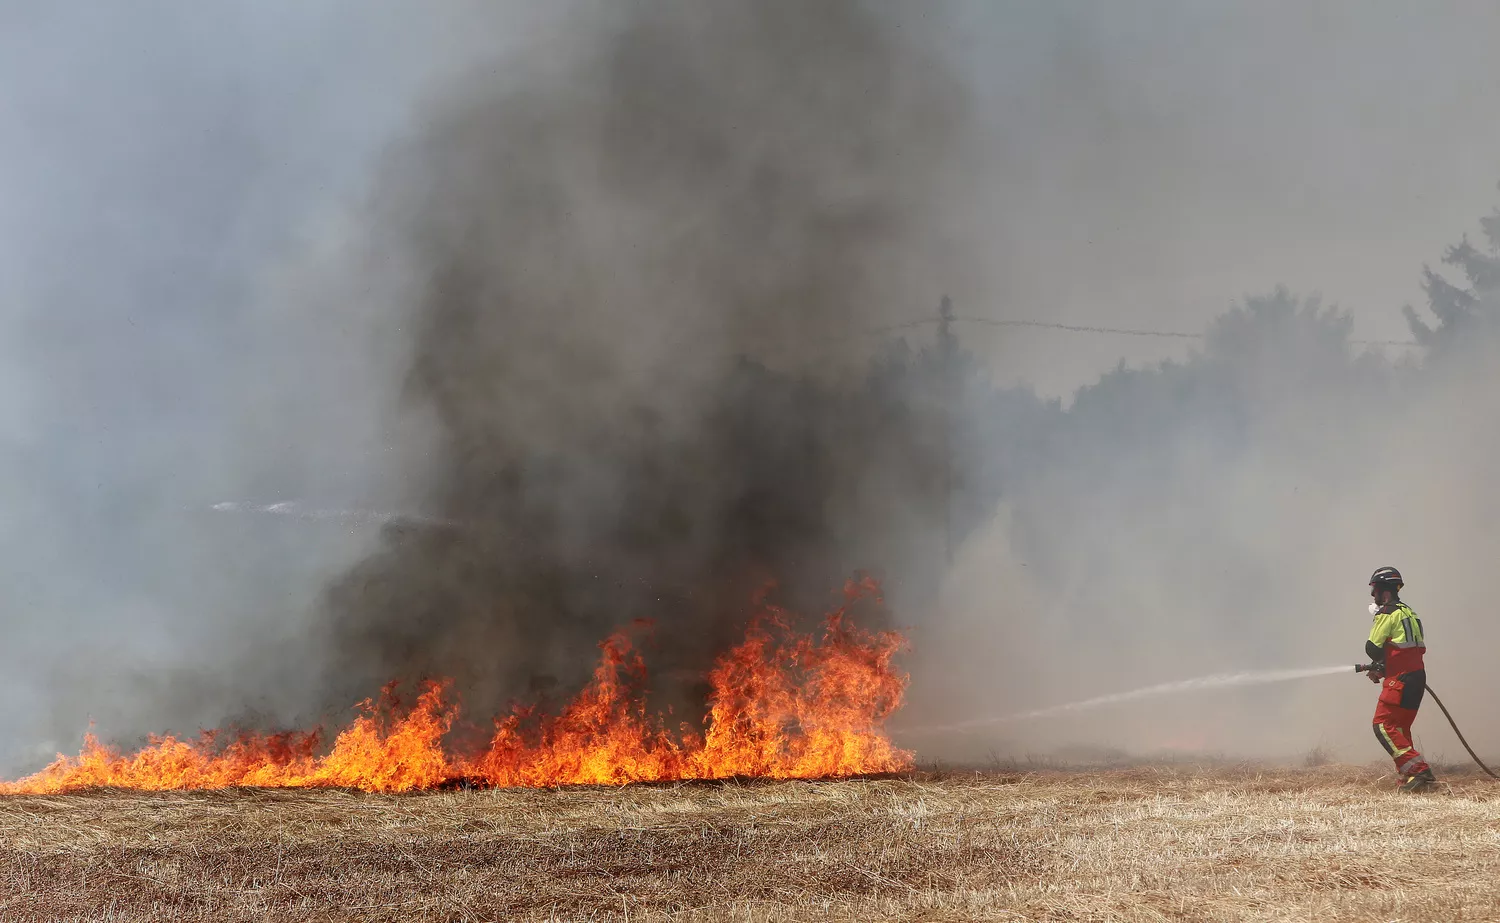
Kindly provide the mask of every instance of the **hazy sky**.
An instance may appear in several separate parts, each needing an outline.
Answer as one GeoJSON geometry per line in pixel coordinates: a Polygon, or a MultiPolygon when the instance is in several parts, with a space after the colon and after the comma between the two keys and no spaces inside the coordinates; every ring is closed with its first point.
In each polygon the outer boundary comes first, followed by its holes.
{"type": "MultiPolygon", "coordinates": [[[[986,214],[975,219],[992,232],[993,272],[963,298],[966,311],[1135,327],[1199,330],[1231,300],[1283,283],[1354,313],[1356,337],[1406,339],[1400,305],[1421,302],[1420,271],[1500,200],[1500,122],[1486,116],[1500,83],[1494,43],[1500,36],[1500,7],[1482,2],[1417,4],[1399,2],[1249,3],[1143,1],[1130,3],[966,4],[971,28],[954,39],[956,52],[970,63],[987,128],[986,214]]],[[[1015,373],[1057,394],[1123,356],[1144,359],[1181,348],[1170,341],[1006,331],[987,335],[1015,373]]]]}
{"type": "MultiPolygon", "coordinates": [[[[543,4],[517,4],[506,35],[475,34],[462,2],[258,2],[94,4],[0,0],[0,540],[0,572],[9,591],[0,613],[0,691],[15,710],[0,710],[0,741],[25,735],[39,679],[64,665],[128,659],[161,664],[276,625],[370,537],[185,513],[219,500],[324,496],[339,504],[367,500],[381,472],[378,410],[389,395],[372,386],[389,357],[365,350],[356,284],[337,321],[296,310],[355,203],[366,197],[377,156],[412,129],[416,104],[466,61],[489,60],[493,80],[506,81],[504,49],[559,41],[559,18],[543,4]]],[[[1405,338],[1400,304],[1420,301],[1419,271],[1500,199],[1500,125],[1488,103],[1500,89],[1500,8],[1491,3],[1289,2],[949,3],[951,54],[974,90],[977,138],[959,178],[972,193],[952,224],[986,260],[947,286],[963,315],[1198,331],[1233,299],[1283,283],[1354,311],[1356,337],[1405,338]]],[[[1001,379],[1033,381],[1046,394],[1066,395],[1122,358],[1141,362],[1174,354],[1178,341],[966,327],[1001,379]]],[[[931,303],[873,307],[871,323],[911,319],[935,308],[931,303]]]]}

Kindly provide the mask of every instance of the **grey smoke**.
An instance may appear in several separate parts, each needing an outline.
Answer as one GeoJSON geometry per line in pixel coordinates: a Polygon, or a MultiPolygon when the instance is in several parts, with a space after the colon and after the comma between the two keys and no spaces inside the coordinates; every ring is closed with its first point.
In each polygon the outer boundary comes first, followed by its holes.
{"type": "Polygon", "coordinates": [[[360,555],[367,537],[213,516],[206,508],[227,495],[274,496],[303,490],[346,503],[379,486],[373,465],[384,439],[369,351],[350,334],[349,315],[309,317],[300,269],[342,237],[336,218],[366,191],[372,158],[394,126],[406,122],[415,74],[382,51],[392,38],[390,16],[353,16],[368,4],[293,5],[274,11],[246,2],[194,8],[150,1],[125,7],[0,4],[0,199],[0,320],[5,332],[2,564],[9,589],[0,626],[0,765],[22,746],[73,747],[89,716],[125,734],[214,722],[266,688],[264,668],[240,682],[221,682],[236,651],[300,625],[309,600],[333,569],[360,555]]]}
{"type": "MultiPolygon", "coordinates": [[[[944,179],[955,166],[967,119],[965,94],[914,20],[901,29],[861,3],[632,3],[579,17],[566,45],[550,49],[532,81],[494,85],[480,71],[437,109],[422,136],[399,152],[387,177],[388,240],[423,278],[405,322],[415,340],[404,400],[432,421],[437,457],[421,476],[434,514],[484,525],[459,532],[402,534],[337,582],[328,596],[331,702],[392,676],[453,675],[479,706],[499,707],[538,674],[581,679],[594,644],[614,627],[639,617],[655,620],[662,669],[695,676],[737,631],[760,584],[777,580],[790,599],[820,608],[860,558],[892,559],[890,503],[876,499],[872,511],[836,511],[899,464],[857,432],[838,433],[811,380],[804,387],[735,357],[765,355],[773,344],[828,338],[866,325],[873,305],[921,292],[921,255],[943,232],[944,179]],[[840,439],[864,452],[839,452],[840,439]]],[[[824,377],[795,347],[774,357],[781,373],[824,377]]]]}

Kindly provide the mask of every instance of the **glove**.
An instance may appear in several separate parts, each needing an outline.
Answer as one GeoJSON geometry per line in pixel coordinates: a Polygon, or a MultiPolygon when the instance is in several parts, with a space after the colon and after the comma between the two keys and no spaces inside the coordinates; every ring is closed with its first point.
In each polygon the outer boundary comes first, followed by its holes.
{"type": "Polygon", "coordinates": [[[1384,677],[1384,673],[1376,670],[1369,670],[1367,674],[1369,681],[1374,684],[1378,684],[1382,682],[1384,677]]]}

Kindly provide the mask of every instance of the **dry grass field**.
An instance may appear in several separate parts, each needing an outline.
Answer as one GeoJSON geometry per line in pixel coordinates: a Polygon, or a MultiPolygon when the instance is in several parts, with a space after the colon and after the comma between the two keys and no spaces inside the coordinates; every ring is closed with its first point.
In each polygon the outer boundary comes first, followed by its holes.
{"type": "Polygon", "coordinates": [[[330,920],[403,921],[681,920],[686,921],[932,920],[1139,921],[1178,920],[1447,921],[1500,919],[1500,783],[1462,772],[1432,795],[1400,796],[1385,771],[1371,767],[1291,769],[1177,766],[1162,770],[916,773],[900,778],[815,782],[686,784],[608,789],[469,791],[391,797],[338,791],[258,790],[183,793],[95,792],[74,795],[0,798],[0,921],[330,920]]]}

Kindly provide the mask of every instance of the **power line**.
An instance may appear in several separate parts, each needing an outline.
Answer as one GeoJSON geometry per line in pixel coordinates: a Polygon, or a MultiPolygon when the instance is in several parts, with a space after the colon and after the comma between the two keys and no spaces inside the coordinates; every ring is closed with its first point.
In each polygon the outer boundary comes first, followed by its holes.
{"type": "MultiPolygon", "coordinates": [[[[1094,333],[1166,338],[1203,339],[1205,335],[1201,333],[1115,328],[1075,325],[1029,320],[1014,320],[955,315],[949,315],[948,321],[974,323],[1002,327],[1024,327],[1049,329],[1079,333],[1094,333]]],[[[861,329],[847,335],[828,340],[827,345],[834,346],[846,344],[868,337],[937,324],[945,323],[943,317],[931,317],[861,329]]]]}
{"type": "Polygon", "coordinates": [[[1198,339],[1204,339],[1204,334],[1200,333],[1087,326],[1028,320],[1007,320],[967,316],[954,316],[957,321],[1009,327],[1027,327],[1053,329],[1071,332],[1082,332],[1151,337],[1198,339]]]}
{"type": "Polygon", "coordinates": [[[1353,344],[1358,345],[1378,345],[1408,347],[1417,347],[1423,345],[1414,340],[1405,341],[1387,340],[1377,340],[1359,339],[1349,341],[1353,344]]]}

